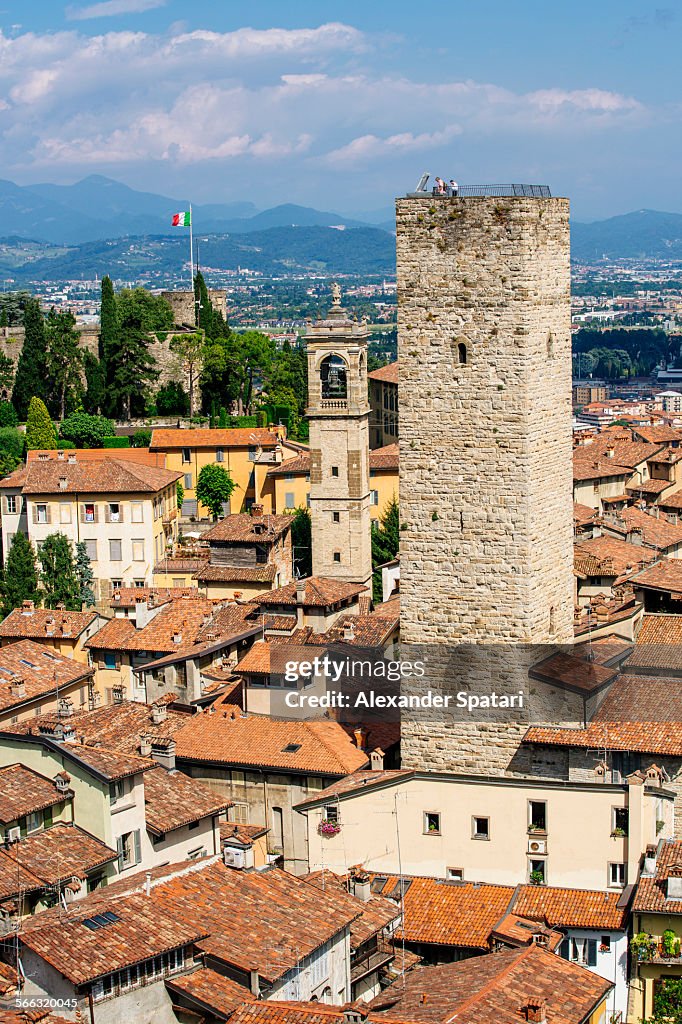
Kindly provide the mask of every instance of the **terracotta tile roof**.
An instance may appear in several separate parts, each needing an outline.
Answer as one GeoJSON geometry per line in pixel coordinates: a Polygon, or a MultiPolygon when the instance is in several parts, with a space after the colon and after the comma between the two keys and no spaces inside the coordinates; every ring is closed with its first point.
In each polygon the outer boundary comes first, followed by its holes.
{"type": "Polygon", "coordinates": [[[667,671],[672,675],[679,675],[682,670],[682,615],[672,615],[660,614],[648,614],[643,617],[633,653],[628,660],[628,669],[633,669],[654,674],[667,671]]]}
{"type": "Polygon", "coordinates": [[[368,373],[368,379],[391,383],[398,384],[399,380],[399,359],[368,373]]]}
{"type": "Polygon", "coordinates": [[[58,791],[54,782],[25,765],[17,763],[0,768],[0,824],[4,825],[28,814],[53,806],[66,800],[71,801],[74,793],[70,790],[65,794],[58,791]]]}
{"type": "Polygon", "coordinates": [[[204,562],[192,578],[201,583],[209,582],[244,583],[268,583],[275,579],[277,568],[275,564],[268,564],[252,567],[246,567],[214,565],[204,562]]]}
{"type": "Polygon", "coordinates": [[[629,916],[627,901],[623,905],[622,893],[544,886],[523,885],[519,887],[513,906],[515,912],[527,918],[545,921],[551,928],[580,928],[598,930],[626,930],[629,916]]]}
{"type": "Polygon", "coordinates": [[[165,558],[155,564],[153,570],[154,574],[195,572],[199,570],[208,559],[208,550],[205,555],[206,556],[193,558],[185,557],[171,557],[165,558]]]}
{"type": "Polygon", "coordinates": [[[671,509],[678,512],[682,511],[682,490],[679,490],[665,496],[659,500],[659,506],[663,509],[671,509]]]}
{"type": "MultiPolygon", "coordinates": [[[[95,709],[75,713],[66,720],[80,743],[81,737],[86,745],[93,746],[100,745],[110,751],[135,755],[139,754],[140,734],[151,735],[157,737],[170,737],[189,720],[186,715],[168,709],[164,721],[153,723],[153,706],[134,701],[124,701],[95,709]]],[[[54,721],[54,716],[44,715],[9,726],[6,731],[32,735],[38,735],[54,721]]]]}
{"type": "Polygon", "coordinates": [[[617,464],[613,459],[601,457],[594,457],[588,458],[576,451],[573,460],[573,481],[581,481],[621,477],[629,479],[633,471],[628,467],[617,464]]]}
{"type": "Polygon", "coordinates": [[[311,772],[333,775],[346,775],[367,764],[367,756],[356,747],[339,724],[331,721],[300,722],[271,719],[259,716],[241,717],[239,709],[212,712],[208,711],[193,716],[188,723],[175,734],[177,758],[186,760],[226,764],[264,766],[292,772],[311,772]]]}
{"type": "Polygon", "coordinates": [[[222,638],[240,635],[254,626],[262,626],[258,606],[251,602],[246,602],[242,604],[228,604],[215,611],[211,619],[199,632],[197,636],[197,641],[202,643],[215,637],[222,638]]]}
{"type": "Polygon", "coordinates": [[[663,550],[682,544],[682,526],[669,522],[665,514],[653,515],[636,508],[626,508],[617,513],[604,517],[604,529],[616,531],[626,537],[632,530],[641,529],[643,543],[650,547],[658,548],[663,550]]]}
{"type": "Polygon", "coordinates": [[[626,573],[631,574],[635,569],[639,569],[655,560],[656,554],[650,549],[622,540],[605,536],[579,540],[574,546],[576,556],[590,556],[598,561],[600,575],[612,575],[619,577],[626,573]]]}
{"type": "Polygon", "coordinates": [[[151,606],[155,606],[175,600],[200,597],[198,587],[121,587],[113,590],[109,604],[113,608],[123,608],[132,609],[139,603],[145,601],[151,606]]]}
{"type": "Polygon", "coordinates": [[[248,845],[252,843],[257,839],[267,834],[271,830],[264,825],[238,823],[229,821],[225,821],[220,823],[219,827],[221,840],[223,842],[228,839],[232,839],[248,845]]]}
{"type": "Polygon", "coordinates": [[[635,721],[637,722],[594,722],[581,729],[572,729],[532,727],[525,734],[523,742],[551,746],[581,749],[636,751],[644,753],[682,757],[682,732],[679,722],[662,723],[657,721],[649,722],[635,721]]]}
{"type": "Polygon", "coordinates": [[[635,434],[646,442],[653,443],[664,444],[673,441],[682,441],[682,430],[666,426],[650,426],[644,427],[640,426],[635,428],[635,434]]]}
{"type": "Polygon", "coordinates": [[[253,543],[272,543],[285,533],[292,528],[293,519],[292,515],[266,515],[258,516],[245,513],[240,513],[227,516],[218,522],[208,531],[204,534],[202,539],[210,544],[214,542],[253,543]]]}
{"type": "Polygon", "coordinates": [[[0,847],[0,901],[13,899],[23,893],[35,892],[45,887],[43,881],[32,872],[22,866],[13,858],[7,856],[4,849],[0,847]]]}
{"type": "Polygon", "coordinates": [[[303,809],[328,800],[378,785],[390,785],[397,784],[413,776],[415,771],[408,769],[389,769],[381,771],[369,771],[357,770],[320,791],[313,794],[294,806],[298,809],[303,809]]]}
{"type": "Polygon", "coordinates": [[[204,1009],[209,1009],[213,1015],[228,1018],[243,1003],[253,1002],[255,999],[250,990],[225,976],[204,966],[189,974],[180,977],[167,979],[166,984],[171,994],[177,993],[204,1009]]]}
{"type": "Polygon", "coordinates": [[[559,684],[563,687],[582,693],[594,693],[613,682],[616,677],[617,673],[614,669],[570,655],[566,653],[560,652],[533,666],[529,673],[531,677],[550,684],[559,684]]]}
{"type": "Polygon", "coordinates": [[[272,614],[265,614],[263,617],[264,630],[283,631],[281,632],[291,631],[296,628],[297,620],[296,616],[283,614],[278,615],[272,614]]]}
{"type": "Polygon", "coordinates": [[[321,608],[333,606],[344,601],[348,601],[364,593],[368,590],[360,584],[346,583],[330,578],[310,576],[303,580],[296,581],[254,599],[254,603],[271,607],[283,605],[296,605],[297,586],[304,585],[303,606],[308,607],[314,607],[321,608]]]}
{"type": "Polygon", "coordinates": [[[97,613],[93,611],[78,612],[62,610],[34,609],[26,611],[16,607],[0,624],[0,638],[17,638],[40,639],[51,637],[78,637],[97,617],[97,613]]]}
{"type": "Polygon", "coordinates": [[[573,520],[576,525],[585,525],[592,522],[598,517],[598,513],[596,510],[582,504],[574,502],[573,507],[573,520]]]}
{"type": "Polygon", "coordinates": [[[605,998],[614,984],[589,971],[533,944],[519,949],[506,950],[435,967],[424,967],[407,975],[402,986],[391,986],[369,1003],[370,1012],[378,1018],[411,1020],[423,1024],[441,1024],[454,1020],[467,1024],[517,1024],[524,1019],[523,1009],[531,999],[547,1000],[547,1019],[553,1024],[582,1024],[605,998]]]}
{"type": "Polygon", "coordinates": [[[213,613],[213,603],[204,597],[187,597],[168,602],[142,629],[136,629],[131,618],[114,618],[88,640],[85,646],[92,650],[110,650],[141,651],[171,653],[181,647],[191,646],[213,613]]]}
{"type": "Polygon", "coordinates": [[[95,671],[88,666],[64,656],[49,648],[26,638],[0,649],[0,709],[5,711],[31,700],[51,694],[68,686],[91,679],[95,671]],[[23,694],[18,688],[23,680],[23,694]]]}
{"type": "MultiPolygon", "coordinates": [[[[513,886],[507,886],[466,882],[455,882],[423,877],[409,877],[404,897],[405,920],[404,927],[398,930],[397,937],[406,941],[448,945],[463,948],[490,949],[490,934],[495,925],[505,914],[509,908],[515,891],[513,886]]],[[[399,889],[400,876],[391,875],[380,889],[374,888],[381,896],[399,889]]]]}
{"type": "Polygon", "coordinates": [[[230,1021],[234,1024],[344,1024],[344,1018],[338,1007],[320,1003],[286,1002],[277,1000],[272,1002],[260,1001],[253,1003],[244,1003],[232,1014],[230,1021]]]}
{"type": "Polygon", "coordinates": [[[73,877],[83,879],[88,873],[117,859],[118,853],[74,823],[58,822],[48,828],[34,833],[5,849],[6,856],[37,877],[46,885],[54,885],[73,877]]]}
{"type": "Polygon", "coordinates": [[[682,559],[661,559],[658,563],[645,568],[633,578],[633,584],[637,587],[641,587],[667,591],[682,598],[682,559]]]}
{"type": "Polygon", "coordinates": [[[625,673],[618,676],[593,718],[593,722],[673,722],[682,723],[682,691],[679,676],[667,677],[625,673]]]}
{"type": "Polygon", "coordinates": [[[158,764],[154,760],[103,748],[74,742],[62,744],[62,751],[85,764],[108,781],[114,781],[156,768],[158,764]]]}
{"type": "Polygon", "coordinates": [[[99,493],[105,494],[142,493],[156,494],[182,477],[182,473],[145,465],[113,459],[83,463],[51,460],[30,462],[27,466],[26,477],[22,490],[24,494],[31,495],[77,494],[84,495],[99,493]]]}
{"type": "Polygon", "coordinates": [[[642,610],[642,604],[632,595],[626,595],[622,597],[608,598],[603,595],[599,595],[592,599],[590,605],[580,609],[580,617],[574,620],[574,634],[576,638],[591,635],[595,628],[610,626],[615,628],[618,623],[635,620],[642,610]]]}
{"type": "Polygon", "coordinates": [[[675,485],[665,480],[649,479],[644,481],[632,484],[627,486],[627,491],[634,496],[641,494],[657,495],[675,485]]]}
{"type": "Polygon", "coordinates": [[[639,442],[619,437],[612,432],[608,432],[598,436],[589,444],[578,446],[574,451],[575,460],[579,462],[582,458],[588,464],[597,460],[608,462],[633,470],[657,455],[663,448],[662,443],[653,443],[639,442]],[[609,450],[613,450],[613,456],[608,455],[609,450]]]}
{"type": "Polygon", "coordinates": [[[507,945],[514,947],[525,946],[531,942],[538,941],[542,942],[544,948],[554,951],[559,947],[564,939],[564,934],[560,931],[549,928],[545,923],[538,920],[531,920],[514,912],[509,912],[496,924],[491,934],[493,939],[500,940],[507,945]]]}
{"type": "Polygon", "coordinates": [[[22,929],[21,942],[61,973],[75,985],[80,985],[167,951],[195,942],[207,934],[207,928],[196,919],[165,907],[163,913],[157,901],[143,894],[136,894],[104,901],[103,896],[94,901],[92,897],[77,901],[59,915],[47,910],[31,919],[22,929]],[[93,914],[101,913],[106,909],[116,914],[116,920],[92,931],[84,922],[93,914]]]}
{"type": "Polygon", "coordinates": [[[352,922],[350,928],[351,949],[356,949],[399,919],[401,915],[400,907],[396,902],[374,894],[368,901],[364,901],[348,891],[346,880],[330,871],[323,870],[310,873],[304,876],[305,880],[326,893],[333,892],[346,903],[350,911],[354,909],[360,914],[352,922]]]}
{"type": "Polygon", "coordinates": [[[369,457],[369,467],[371,472],[380,471],[397,471],[399,467],[399,444],[395,442],[380,448],[370,450],[369,457]]]}
{"type": "Polygon", "coordinates": [[[613,665],[622,661],[633,651],[633,644],[615,635],[607,635],[576,644],[573,648],[573,654],[577,657],[602,665],[613,665]]]}
{"type": "Polygon", "coordinates": [[[62,463],[70,458],[76,458],[77,462],[85,462],[100,461],[104,459],[113,459],[117,461],[134,462],[140,465],[165,468],[165,455],[161,453],[155,453],[143,448],[111,449],[99,448],[101,449],[69,449],[66,453],[58,450],[28,450],[26,454],[27,462],[49,459],[62,463]]]}
{"type": "Polygon", "coordinates": [[[267,477],[277,477],[290,475],[299,476],[307,476],[310,472],[310,456],[308,452],[303,452],[295,457],[284,461],[268,470],[267,477]]]}
{"type": "Polygon", "coordinates": [[[259,446],[270,449],[280,443],[277,432],[268,428],[211,428],[173,429],[158,428],[153,430],[150,447],[152,451],[156,449],[167,450],[185,448],[238,448],[259,446]]]}
{"type": "Polygon", "coordinates": [[[647,912],[682,915],[682,899],[667,899],[667,879],[671,874],[677,876],[682,872],[682,842],[668,839],[660,842],[657,850],[655,875],[651,877],[641,872],[632,908],[633,912],[647,912]]]}
{"type": "Polygon", "coordinates": [[[3,1024],[73,1024],[62,1016],[53,1014],[49,1010],[41,1009],[28,1009],[26,1010],[3,1010],[3,1024]]]}
{"type": "Polygon", "coordinates": [[[162,766],[145,773],[144,783],[145,816],[148,830],[157,835],[164,834],[192,822],[211,816],[216,816],[231,806],[233,802],[221,796],[207,785],[199,780],[191,779],[180,772],[168,772],[162,766]]]}

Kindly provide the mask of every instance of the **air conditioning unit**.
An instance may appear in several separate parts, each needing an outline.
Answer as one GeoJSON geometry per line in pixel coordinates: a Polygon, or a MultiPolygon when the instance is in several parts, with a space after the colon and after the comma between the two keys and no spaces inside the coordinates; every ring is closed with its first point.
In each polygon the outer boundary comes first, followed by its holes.
{"type": "Polygon", "coordinates": [[[534,839],[530,838],[528,842],[528,853],[538,855],[547,855],[547,839],[534,839]]]}
{"type": "Polygon", "coordinates": [[[245,867],[246,859],[244,850],[233,848],[235,847],[226,846],[223,850],[223,860],[225,865],[238,869],[242,869],[245,867]]]}
{"type": "Polygon", "coordinates": [[[8,829],[6,836],[6,842],[12,843],[19,842],[21,838],[21,832],[20,827],[16,826],[8,829]]]}

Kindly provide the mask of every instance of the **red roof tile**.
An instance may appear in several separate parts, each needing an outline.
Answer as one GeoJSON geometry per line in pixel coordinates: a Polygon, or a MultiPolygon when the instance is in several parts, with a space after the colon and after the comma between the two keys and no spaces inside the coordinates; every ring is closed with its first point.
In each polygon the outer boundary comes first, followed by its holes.
{"type": "Polygon", "coordinates": [[[75,494],[84,496],[90,494],[157,493],[182,477],[182,473],[115,459],[107,459],[100,461],[83,463],[51,460],[30,462],[27,466],[22,492],[27,495],[75,494]]]}
{"type": "Polygon", "coordinates": [[[0,624],[0,638],[22,638],[35,639],[77,637],[97,618],[97,613],[93,611],[78,612],[62,610],[36,609],[25,610],[16,607],[0,624]]]}
{"type": "MultiPolygon", "coordinates": [[[[265,428],[209,428],[173,429],[157,428],[152,431],[150,449],[170,450],[184,448],[239,448],[259,446],[270,449],[280,443],[276,430],[265,428]]],[[[281,433],[283,428],[278,428],[281,433]]]]}
{"type": "Polygon", "coordinates": [[[148,830],[157,835],[161,835],[203,818],[216,816],[232,805],[232,801],[221,796],[207,785],[199,780],[191,779],[180,772],[168,772],[162,766],[145,773],[144,782],[145,816],[148,830]]]}
{"type": "Polygon", "coordinates": [[[632,908],[635,913],[650,912],[668,915],[682,915],[682,899],[667,899],[667,879],[672,874],[678,877],[682,869],[682,841],[665,840],[660,842],[657,850],[655,874],[651,876],[641,873],[632,908]]]}
{"type": "Polygon", "coordinates": [[[399,384],[399,361],[397,360],[368,373],[368,379],[396,384],[399,384]]]}
{"type": "Polygon", "coordinates": [[[50,827],[27,836],[17,843],[5,848],[6,856],[41,880],[43,884],[52,886],[74,877],[82,879],[89,873],[117,859],[118,853],[74,823],[58,822],[50,827]]]}
{"type": "Polygon", "coordinates": [[[0,824],[4,825],[30,813],[44,809],[73,798],[73,792],[69,789],[66,794],[57,790],[54,782],[25,765],[19,763],[0,768],[0,824]]]}

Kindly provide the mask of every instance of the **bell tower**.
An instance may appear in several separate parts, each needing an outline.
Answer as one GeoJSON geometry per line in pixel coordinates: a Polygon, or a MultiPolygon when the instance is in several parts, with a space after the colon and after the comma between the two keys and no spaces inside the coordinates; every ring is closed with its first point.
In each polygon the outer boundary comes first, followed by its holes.
{"type": "Polygon", "coordinates": [[[310,508],[312,531],[312,555],[313,575],[370,586],[372,576],[369,466],[369,411],[367,373],[367,330],[365,325],[350,317],[342,305],[340,286],[332,284],[332,304],[325,318],[310,324],[306,334],[308,369],[308,402],[307,415],[310,431],[310,508]]]}

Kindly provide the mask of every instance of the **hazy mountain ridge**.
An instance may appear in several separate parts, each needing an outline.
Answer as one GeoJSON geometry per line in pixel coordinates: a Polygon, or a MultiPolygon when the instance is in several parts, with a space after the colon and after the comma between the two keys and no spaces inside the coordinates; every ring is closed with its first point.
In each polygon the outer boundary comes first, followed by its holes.
{"type": "Polygon", "coordinates": [[[650,210],[642,210],[590,223],[573,222],[571,230],[572,258],[581,260],[598,259],[604,256],[610,259],[637,258],[682,259],[682,214],[668,213],[650,210]]]}

